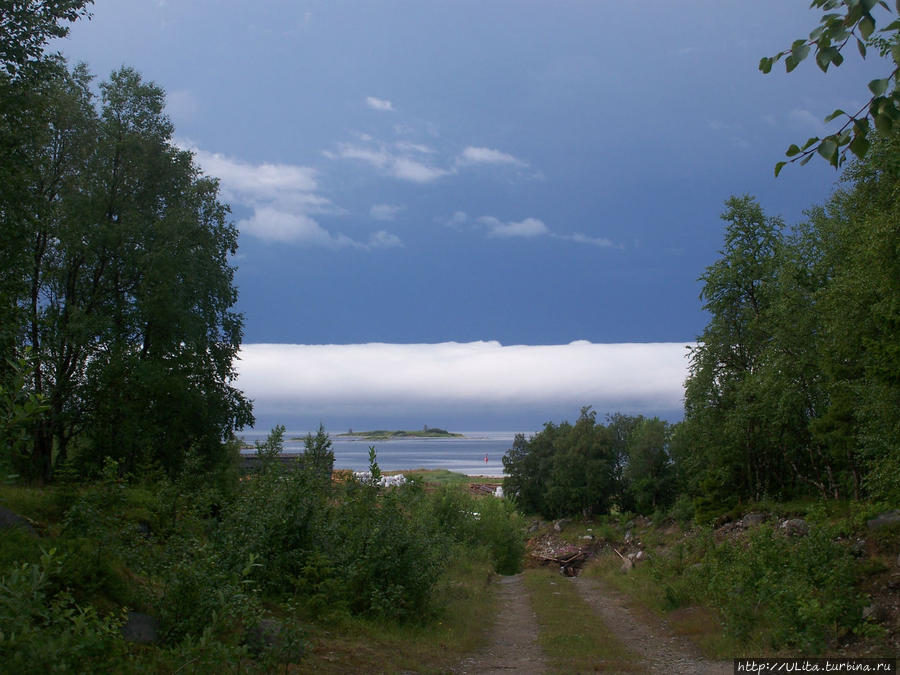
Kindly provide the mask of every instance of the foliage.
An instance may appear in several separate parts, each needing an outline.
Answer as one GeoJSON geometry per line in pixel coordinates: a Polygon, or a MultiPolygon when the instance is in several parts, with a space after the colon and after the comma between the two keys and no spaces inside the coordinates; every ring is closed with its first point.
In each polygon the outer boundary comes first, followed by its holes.
{"type": "Polygon", "coordinates": [[[585,407],[575,425],[546,423],[543,430],[529,439],[519,434],[503,459],[505,472],[504,493],[512,498],[521,510],[551,518],[573,515],[606,514],[614,504],[621,510],[638,510],[648,514],[671,503],[675,495],[674,471],[668,449],[670,434],[668,424],[656,418],[631,417],[618,414],[608,418],[608,425],[596,422],[596,413],[585,407]]]}
{"type": "Polygon", "coordinates": [[[0,576],[0,655],[5,671],[20,673],[111,671],[124,657],[124,643],[119,632],[122,618],[115,615],[101,616],[93,606],[76,604],[71,594],[60,588],[59,583],[63,562],[54,549],[42,552],[39,563],[24,562],[13,566],[0,576]]]}
{"type": "Polygon", "coordinates": [[[900,399],[900,371],[898,293],[900,237],[898,136],[875,137],[866,160],[848,166],[843,185],[824,207],[810,209],[807,221],[786,234],[780,220],[767,217],[752,197],[728,200],[726,240],[721,258],[704,273],[703,300],[711,318],[692,353],[685,398],[685,420],[673,440],[673,453],[682,488],[697,499],[698,517],[714,516],[740,500],[787,499],[812,493],[831,499],[868,493],[885,499],[896,498],[900,433],[896,412],[900,399]]]}
{"type": "Polygon", "coordinates": [[[813,0],[810,7],[825,10],[815,29],[805,38],[795,40],[789,48],[769,57],[762,58],[759,64],[760,72],[769,73],[775,63],[784,58],[786,72],[791,72],[812,53],[819,68],[825,73],[830,66],[840,67],[844,60],[843,50],[852,41],[862,58],[866,58],[869,47],[877,47],[882,57],[891,57],[890,70],[886,77],[873,80],[867,84],[872,97],[857,111],[849,113],[839,109],[829,115],[824,122],[846,117],[846,122],[834,133],[822,138],[812,137],[801,146],[792,144],[785,154],[791,159],[776,164],[775,177],[787,163],[806,164],[817,152],[836,168],[846,161],[848,150],[859,159],[863,159],[868,151],[872,126],[881,134],[889,135],[900,126],[900,92],[897,88],[897,78],[900,71],[900,20],[893,16],[894,10],[900,15],[900,3],[895,3],[895,10],[884,0],[813,0]],[[888,16],[881,16],[877,10],[884,10],[888,16]]]}
{"type": "Polygon", "coordinates": [[[26,377],[31,367],[27,356],[13,362],[9,362],[9,370],[6,382],[0,381],[0,480],[13,476],[26,467],[29,457],[29,446],[32,440],[30,433],[36,422],[47,409],[43,397],[37,394],[29,387],[26,377]]]}
{"type": "Polygon", "coordinates": [[[229,209],[218,201],[218,182],[202,176],[189,153],[174,146],[172,124],[164,113],[164,92],[125,67],[100,84],[99,102],[83,65],[69,71],[61,60],[43,68],[39,79],[9,86],[16,89],[15,104],[3,108],[2,128],[17,136],[10,164],[16,171],[0,196],[1,225],[13,251],[31,252],[5,261],[0,281],[12,328],[4,337],[18,354],[29,347],[33,355],[30,386],[50,407],[34,426],[29,478],[49,480],[55,465],[75,459],[75,467],[95,471],[107,455],[122,460],[129,471],[154,459],[175,474],[187,449],[193,449],[212,462],[219,461],[223,440],[252,419],[249,402],[230,384],[242,328],[241,317],[230,309],[236,300],[230,256],[236,251],[237,231],[227,219],[229,209]]]}
{"type": "Polygon", "coordinates": [[[331,448],[333,443],[321,423],[316,434],[308,433],[304,439],[304,449],[303,460],[314,473],[318,474],[324,479],[330,480],[334,465],[334,454],[331,448]]]}
{"type": "Polygon", "coordinates": [[[0,7],[3,19],[0,23],[0,76],[13,77],[42,59],[44,55],[44,48],[49,39],[66,37],[69,31],[68,24],[87,14],[86,6],[92,4],[92,0],[1,0],[0,7]]]}

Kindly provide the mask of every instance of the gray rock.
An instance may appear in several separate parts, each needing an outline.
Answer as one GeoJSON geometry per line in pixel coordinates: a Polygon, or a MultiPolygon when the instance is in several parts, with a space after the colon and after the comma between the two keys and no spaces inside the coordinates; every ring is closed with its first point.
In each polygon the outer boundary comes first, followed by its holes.
{"type": "Polygon", "coordinates": [[[133,612],[129,611],[126,622],[121,628],[121,632],[125,640],[129,642],[141,644],[152,644],[157,642],[158,638],[159,623],[157,619],[149,615],[137,612],[133,612]]]}
{"type": "Polygon", "coordinates": [[[4,507],[0,506],[0,530],[16,527],[22,528],[31,534],[36,536],[36,533],[30,522],[25,518],[4,507]]]}
{"type": "Polygon", "coordinates": [[[749,513],[744,515],[741,522],[742,522],[743,527],[747,528],[757,526],[763,523],[766,519],[766,514],[762,513],[749,513]]]}
{"type": "Polygon", "coordinates": [[[873,519],[867,521],[868,530],[876,530],[891,525],[900,524],[900,510],[894,510],[880,514],[873,519]]]}
{"type": "Polygon", "coordinates": [[[796,518],[784,521],[781,525],[786,534],[793,536],[804,536],[808,534],[810,527],[808,522],[803,519],[796,518]]]}
{"type": "Polygon", "coordinates": [[[556,532],[562,532],[567,525],[571,523],[571,519],[560,519],[554,523],[553,528],[556,532]]]}
{"type": "Polygon", "coordinates": [[[620,571],[625,574],[629,573],[634,567],[634,562],[630,558],[626,558],[623,562],[622,567],[621,565],[620,571]]]}

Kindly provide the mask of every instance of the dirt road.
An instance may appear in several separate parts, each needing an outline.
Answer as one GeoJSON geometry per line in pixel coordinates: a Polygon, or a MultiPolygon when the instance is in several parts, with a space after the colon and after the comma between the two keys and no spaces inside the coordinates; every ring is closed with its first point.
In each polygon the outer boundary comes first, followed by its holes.
{"type": "MultiPolygon", "coordinates": [[[[577,577],[565,580],[574,585],[594,612],[593,619],[602,621],[616,637],[640,657],[628,672],[725,675],[732,672],[732,663],[710,661],[702,657],[693,645],[684,638],[673,635],[662,621],[630,609],[625,597],[591,579],[577,577]]],[[[552,672],[538,644],[539,628],[521,575],[502,578],[498,591],[499,612],[493,627],[489,648],[462,661],[456,672],[469,674],[504,673],[538,674],[552,672]]]]}

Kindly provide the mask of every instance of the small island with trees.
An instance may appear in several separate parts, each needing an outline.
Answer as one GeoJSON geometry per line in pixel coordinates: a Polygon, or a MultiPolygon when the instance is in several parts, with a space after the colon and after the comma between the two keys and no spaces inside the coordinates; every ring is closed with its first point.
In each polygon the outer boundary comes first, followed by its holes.
{"type": "Polygon", "coordinates": [[[345,433],[338,434],[337,436],[349,440],[357,439],[371,441],[379,440],[377,441],[414,438],[464,438],[464,434],[452,432],[439,428],[432,428],[425,425],[422,430],[418,431],[414,430],[380,430],[362,431],[354,432],[352,428],[345,433]]]}

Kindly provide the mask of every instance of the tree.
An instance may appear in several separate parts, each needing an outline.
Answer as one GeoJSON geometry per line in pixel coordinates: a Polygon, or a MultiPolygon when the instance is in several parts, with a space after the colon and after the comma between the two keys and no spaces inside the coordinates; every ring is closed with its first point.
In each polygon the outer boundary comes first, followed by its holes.
{"type": "Polygon", "coordinates": [[[13,77],[21,73],[23,69],[40,61],[44,56],[45,45],[51,38],[61,38],[68,35],[69,29],[67,23],[71,23],[84,16],[88,16],[87,5],[92,4],[92,0],[0,0],[0,76],[13,77]]]}
{"type": "Polygon", "coordinates": [[[721,218],[728,223],[721,257],[700,277],[704,284],[701,296],[711,319],[690,354],[690,373],[685,385],[685,422],[701,460],[702,474],[695,479],[703,492],[726,501],[740,495],[759,497],[779,485],[784,474],[766,423],[767,397],[757,374],[765,367],[771,335],[771,310],[783,224],[780,219],[767,217],[753,197],[731,197],[721,218]]]}
{"type": "Polygon", "coordinates": [[[628,438],[628,462],[624,472],[624,478],[627,482],[627,491],[633,506],[628,509],[647,515],[670,506],[675,498],[674,468],[668,450],[670,431],[669,424],[658,418],[640,418],[628,438]]]}
{"type": "Polygon", "coordinates": [[[121,68],[102,84],[99,105],[89,87],[90,78],[83,66],[69,72],[60,63],[30,96],[32,115],[21,146],[22,208],[6,208],[4,227],[21,232],[28,255],[15,257],[5,274],[6,306],[14,308],[17,328],[9,336],[21,348],[28,346],[34,353],[33,381],[35,393],[45,396],[50,410],[35,428],[32,475],[49,479],[55,463],[67,461],[75,438],[77,461],[96,466],[105,455],[119,460],[127,471],[147,461],[158,461],[175,473],[188,449],[209,462],[221,457],[223,440],[252,420],[250,403],[231,384],[243,319],[231,309],[236,299],[231,258],[237,248],[237,231],[228,220],[228,207],[218,202],[218,182],[201,174],[190,153],[173,146],[173,127],[164,113],[164,92],[131,69],[121,68]]]}
{"type": "MultiPolygon", "coordinates": [[[[825,73],[831,65],[839,67],[844,62],[843,50],[850,42],[854,43],[862,58],[866,58],[868,47],[876,46],[882,57],[890,57],[892,68],[886,77],[873,80],[867,84],[872,97],[857,111],[849,113],[838,109],[825,118],[825,122],[846,118],[842,126],[834,133],[822,138],[812,137],[801,146],[792,143],[786,153],[790,160],[778,162],[775,167],[776,177],[787,163],[805,164],[817,153],[835,167],[841,166],[847,158],[847,150],[861,160],[867,152],[872,124],[881,134],[890,134],[893,129],[900,128],[900,91],[897,87],[897,79],[900,72],[900,19],[894,18],[893,11],[885,0],[813,0],[810,7],[825,10],[816,28],[805,38],[795,40],[790,48],[760,60],[759,69],[764,73],[769,73],[775,63],[784,58],[786,72],[791,72],[813,52],[819,68],[825,73]],[[884,20],[878,12],[879,8],[888,13],[884,20]],[[879,24],[884,25],[881,29],[875,34],[879,24]]],[[[895,0],[895,11],[900,15],[900,1],[895,0]]]]}
{"type": "Polygon", "coordinates": [[[548,422],[541,431],[529,440],[518,434],[512,447],[503,457],[504,469],[508,475],[504,482],[504,493],[512,497],[522,511],[539,513],[550,518],[579,514],[584,515],[607,513],[616,493],[614,474],[616,461],[612,432],[603,425],[596,423],[596,413],[585,407],[574,425],[564,422],[558,425],[548,422]]]}
{"type": "Polygon", "coordinates": [[[332,444],[331,439],[321,423],[316,434],[308,433],[304,439],[304,452],[303,459],[307,467],[311,469],[314,474],[330,480],[334,465],[334,454],[331,448],[332,444]]]}

